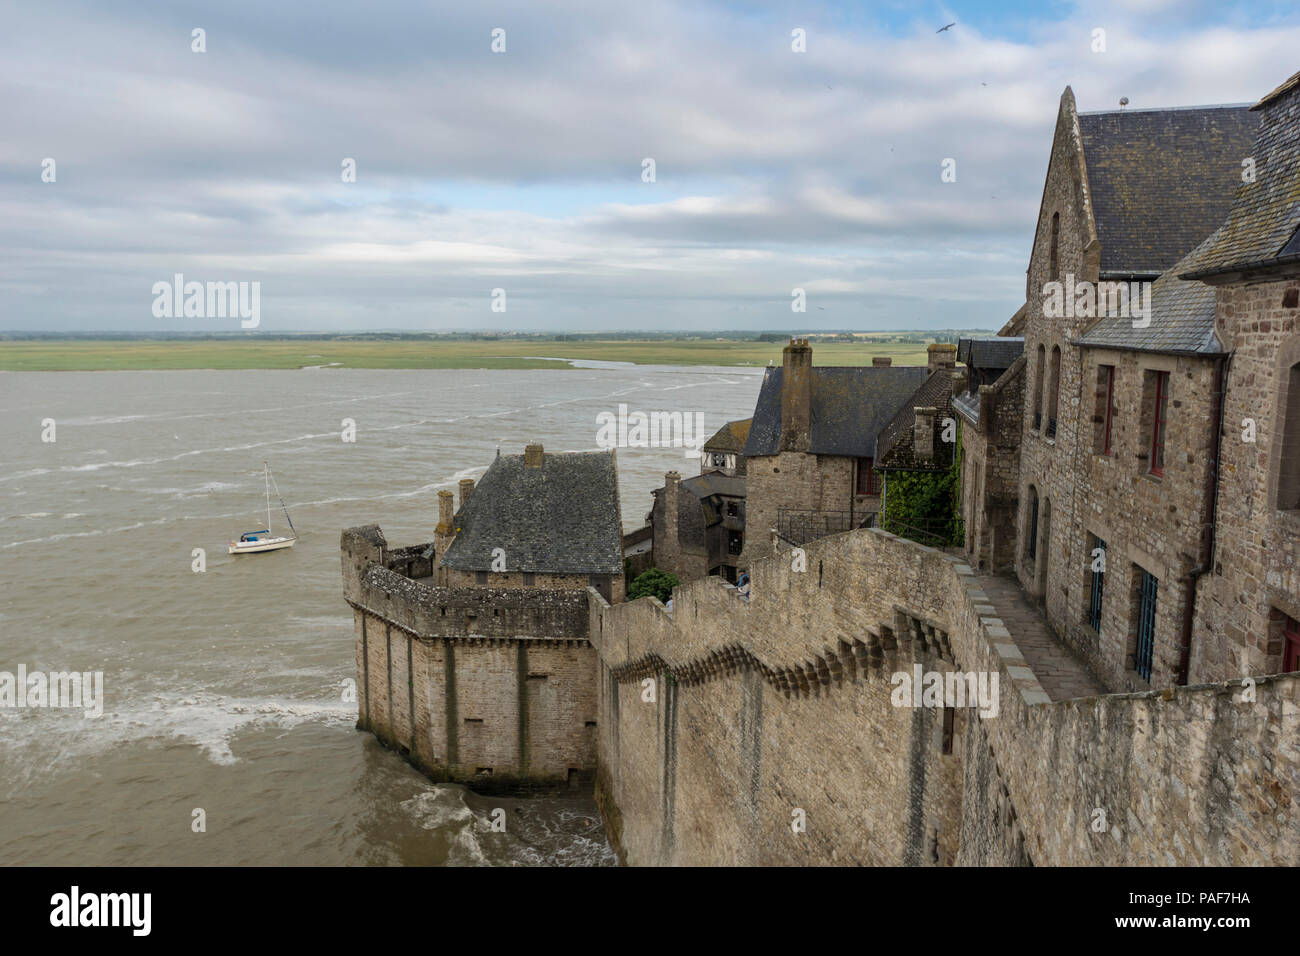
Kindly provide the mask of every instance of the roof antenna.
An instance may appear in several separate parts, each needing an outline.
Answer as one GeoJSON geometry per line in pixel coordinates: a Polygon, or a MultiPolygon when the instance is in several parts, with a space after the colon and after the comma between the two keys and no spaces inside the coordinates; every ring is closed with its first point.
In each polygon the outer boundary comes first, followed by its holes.
{"type": "Polygon", "coordinates": [[[1119,102],[1121,112],[1129,103],[1129,98],[1126,96],[1122,96],[1119,102]]]}

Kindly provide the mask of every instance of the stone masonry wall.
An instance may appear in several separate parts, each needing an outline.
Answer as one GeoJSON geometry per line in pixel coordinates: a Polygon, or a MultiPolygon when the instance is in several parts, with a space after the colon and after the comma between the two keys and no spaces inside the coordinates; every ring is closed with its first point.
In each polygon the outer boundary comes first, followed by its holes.
{"type": "Polygon", "coordinates": [[[871,504],[864,508],[863,501],[854,497],[853,458],[784,451],[775,455],[749,458],[746,486],[746,534],[741,566],[772,553],[770,531],[777,527],[780,509],[846,511],[853,509],[878,510],[878,498],[868,499],[871,504]]]}
{"type": "Polygon", "coordinates": [[[354,612],[358,676],[358,728],[370,731],[435,780],[455,780],[485,790],[567,786],[590,778],[595,768],[595,654],[586,637],[588,615],[586,591],[488,587],[436,588],[389,569],[381,533],[374,527],[343,532],[344,592],[354,612]]]}
{"type": "Polygon", "coordinates": [[[1219,334],[1233,354],[1228,373],[1214,568],[1202,581],[1193,658],[1221,678],[1278,671],[1281,667],[1281,614],[1300,621],[1300,510],[1279,499],[1279,482],[1284,473],[1300,470],[1300,443],[1283,441],[1284,433],[1294,428],[1287,420],[1287,407],[1297,408],[1292,368],[1300,361],[1300,281],[1292,280],[1219,287],[1217,293],[1219,334]],[[1255,442],[1248,440],[1252,422],[1255,442]]]}
{"type": "Polygon", "coordinates": [[[1171,864],[1296,865],[1300,860],[1300,676],[1258,679],[1249,701],[1238,683],[1050,702],[965,564],[874,528],[822,539],[806,547],[807,571],[793,571],[788,554],[755,563],[750,601],[715,579],[679,588],[671,615],[651,598],[613,607],[592,599],[590,633],[599,658],[599,799],[611,835],[627,863],[1171,864]],[[941,710],[891,706],[888,677],[918,659],[928,668],[999,673],[1000,713],[988,720],[957,710],[952,754],[941,753],[941,710]],[[806,813],[806,833],[790,830],[795,809],[806,813]],[[654,681],[654,702],[645,700],[646,680],[654,681]]]}

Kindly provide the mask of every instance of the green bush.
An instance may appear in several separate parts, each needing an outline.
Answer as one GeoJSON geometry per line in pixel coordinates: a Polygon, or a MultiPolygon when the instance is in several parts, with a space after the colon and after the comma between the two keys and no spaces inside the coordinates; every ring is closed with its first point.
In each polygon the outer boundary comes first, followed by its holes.
{"type": "Polygon", "coordinates": [[[681,584],[676,575],[652,567],[635,578],[628,590],[628,600],[634,600],[646,596],[653,596],[665,604],[670,599],[674,588],[681,584]]]}
{"type": "Polygon", "coordinates": [[[891,471],[887,478],[883,524],[886,531],[935,547],[958,546],[964,542],[964,528],[960,513],[961,471],[964,456],[959,432],[952,465],[946,472],[938,473],[891,471]]]}

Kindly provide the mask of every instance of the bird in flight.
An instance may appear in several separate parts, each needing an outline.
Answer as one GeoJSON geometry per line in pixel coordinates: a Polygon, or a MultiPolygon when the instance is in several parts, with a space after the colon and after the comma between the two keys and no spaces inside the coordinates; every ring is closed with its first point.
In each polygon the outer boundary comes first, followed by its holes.
{"type": "Polygon", "coordinates": [[[941,33],[949,30],[952,26],[957,25],[955,21],[943,27],[936,31],[936,33],[941,33]]]}

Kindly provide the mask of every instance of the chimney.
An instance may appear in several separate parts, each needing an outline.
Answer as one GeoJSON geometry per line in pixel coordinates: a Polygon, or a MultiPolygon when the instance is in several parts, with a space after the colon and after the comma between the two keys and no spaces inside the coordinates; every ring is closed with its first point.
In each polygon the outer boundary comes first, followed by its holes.
{"type": "Polygon", "coordinates": [[[928,367],[931,372],[940,369],[945,369],[951,372],[955,369],[957,346],[950,343],[933,343],[927,348],[928,367]]]}
{"type": "Polygon", "coordinates": [[[979,405],[978,430],[983,433],[992,434],[994,429],[995,401],[995,388],[991,385],[980,385],[978,392],[979,405]]]}
{"type": "Polygon", "coordinates": [[[452,534],[454,530],[453,499],[453,492],[446,490],[438,491],[439,519],[436,531],[438,535],[452,534]]]}
{"type": "Polygon", "coordinates": [[[934,451],[934,428],[937,411],[937,407],[915,407],[914,412],[914,450],[917,456],[923,458],[932,458],[934,451]]]}
{"type": "Polygon", "coordinates": [[[524,456],[524,464],[526,468],[534,469],[538,469],[542,468],[544,459],[544,450],[542,444],[530,444],[526,446],[524,456]]]}
{"type": "Polygon", "coordinates": [[[474,490],[475,484],[472,479],[467,478],[459,481],[459,510],[463,510],[469,502],[474,490]]]}
{"type": "Polygon", "coordinates": [[[663,556],[666,560],[663,564],[659,564],[659,555],[655,556],[656,564],[666,570],[675,572],[676,568],[667,566],[676,554],[678,545],[679,487],[681,476],[678,471],[670,471],[665,474],[665,482],[663,502],[664,514],[664,542],[665,552],[663,556]]]}
{"type": "Polygon", "coordinates": [[[438,493],[439,515],[439,522],[435,530],[433,543],[434,553],[434,583],[439,586],[445,586],[447,582],[447,570],[442,564],[444,556],[454,540],[456,533],[453,510],[453,492],[441,489],[438,493]]]}
{"type": "Polygon", "coordinates": [[[786,451],[808,451],[810,447],[812,350],[806,339],[792,338],[790,344],[783,349],[783,376],[781,400],[781,436],[780,449],[786,451]]]}
{"type": "Polygon", "coordinates": [[[888,356],[873,356],[872,361],[872,367],[890,367],[892,364],[892,358],[888,356]]]}

